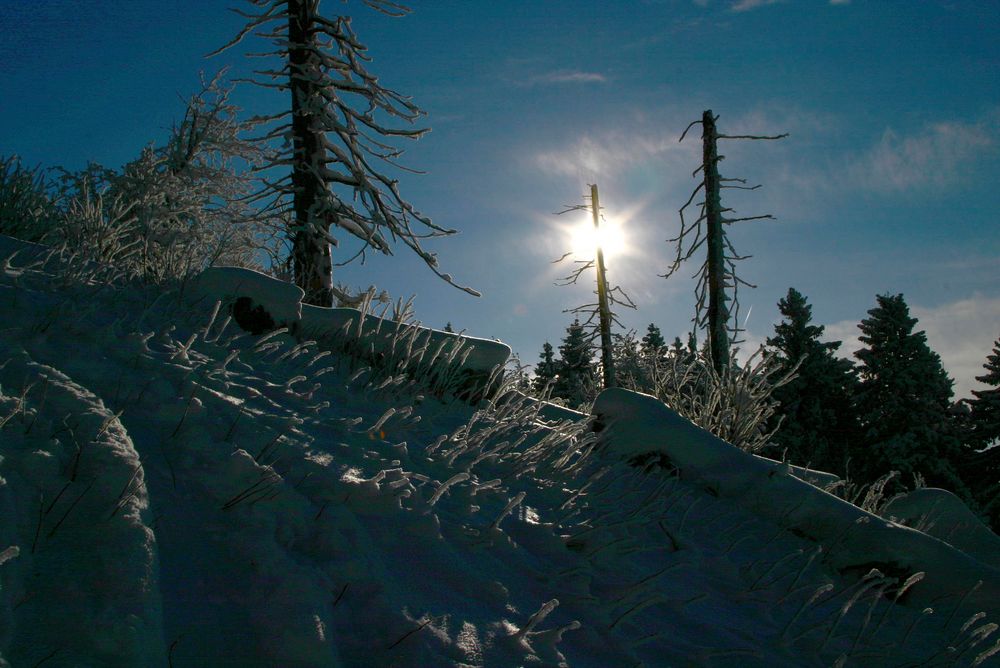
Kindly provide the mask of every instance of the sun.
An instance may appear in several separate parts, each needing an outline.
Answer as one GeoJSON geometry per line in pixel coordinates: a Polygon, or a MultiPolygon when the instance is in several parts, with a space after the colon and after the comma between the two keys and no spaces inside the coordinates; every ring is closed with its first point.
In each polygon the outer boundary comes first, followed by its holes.
{"type": "Polygon", "coordinates": [[[589,216],[568,228],[570,248],[574,256],[580,259],[592,259],[598,247],[603,250],[605,259],[609,259],[622,256],[627,250],[626,238],[622,224],[614,219],[603,219],[599,231],[594,228],[592,220],[589,216]]]}

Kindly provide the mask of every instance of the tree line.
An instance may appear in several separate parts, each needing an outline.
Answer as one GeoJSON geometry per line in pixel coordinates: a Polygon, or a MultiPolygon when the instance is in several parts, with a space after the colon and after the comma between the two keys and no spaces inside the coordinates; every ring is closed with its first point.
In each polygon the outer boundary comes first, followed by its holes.
{"type": "MultiPolygon", "coordinates": [[[[911,313],[902,294],[876,296],[876,305],[859,324],[861,347],[852,360],[837,356],[841,341],[823,341],[824,327],[812,322],[812,307],[801,293],[791,287],[777,305],[782,318],[760,351],[742,364],[736,361],[719,375],[710,360],[708,341],[699,345],[694,333],[667,344],[660,329],[651,322],[641,339],[633,332],[615,335],[614,362],[619,386],[657,396],[690,419],[736,445],[802,466],[835,473],[859,485],[870,485],[891,471],[898,471],[895,487],[938,486],[956,493],[996,529],[1000,527],[1000,447],[989,447],[1000,442],[1000,337],[985,361],[983,375],[975,377],[988,388],[974,391],[971,399],[954,400],[953,383],[911,313]]],[[[533,394],[585,411],[601,388],[599,359],[578,320],[569,325],[557,351],[546,341],[527,387],[533,394]]]]}

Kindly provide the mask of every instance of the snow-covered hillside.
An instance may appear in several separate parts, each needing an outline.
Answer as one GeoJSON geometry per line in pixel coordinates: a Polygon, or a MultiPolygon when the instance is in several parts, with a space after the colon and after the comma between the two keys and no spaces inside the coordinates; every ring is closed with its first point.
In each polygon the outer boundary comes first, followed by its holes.
{"type": "Polygon", "coordinates": [[[26,666],[833,666],[997,665],[1000,574],[996,536],[958,524],[937,532],[923,508],[947,508],[950,519],[965,517],[939,494],[896,507],[920,532],[868,514],[797,478],[787,467],[745,454],[693,426],[651,398],[613,389],[595,404],[596,421],[503,390],[473,406],[459,399],[498,385],[488,370],[508,354],[504,345],[422,330],[343,310],[302,308],[298,289],[240,270],[214,270],[174,293],[88,281],[94,267],[70,271],[40,250],[0,236],[0,666],[26,666]],[[246,333],[231,318],[234,309],[242,321],[278,327],[267,333],[246,333]]]}

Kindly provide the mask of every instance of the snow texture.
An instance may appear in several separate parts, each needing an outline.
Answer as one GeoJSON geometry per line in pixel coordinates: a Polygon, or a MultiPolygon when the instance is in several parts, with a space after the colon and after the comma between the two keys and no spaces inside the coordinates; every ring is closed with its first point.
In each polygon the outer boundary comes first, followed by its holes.
{"type": "Polygon", "coordinates": [[[890,522],[862,510],[793,476],[787,466],[756,458],[723,441],[684,418],[653,397],[612,387],[598,395],[593,411],[606,430],[602,440],[613,454],[630,459],[653,452],[664,454],[683,476],[725,497],[739,500],[786,529],[822,545],[837,545],[826,557],[839,571],[863,573],[873,567],[888,570],[903,570],[908,574],[923,572],[928,575],[922,586],[914,589],[908,599],[918,607],[930,606],[943,597],[964,598],[993,616],[1000,617],[1000,570],[984,564],[933,536],[890,522]]]}
{"type": "Polygon", "coordinates": [[[286,329],[300,301],[280,299],[294,290],[253,274],[213,271],[182,294],[62,277],[56,260],[38,265],[0,239],[0,666],[344,667],[673,666],[795,667],[804,666],[997,665],[997,570],[964,552],[955,530],[947,542],[866,514],[793,476],[781,465],[748,456],[702,432],[650,398],[615,390],[601,394],[594,419],[509,392],[472,403],[427,389],[451,387],[384,364],[409,359],[409,369],[434,368],[412,336],[385,338],[372,330],[334,346],[286,329]],[[220,294],[269,307],[284,327],[254,335],[235,327],[220,294]],[[384,343],[383,356],[354,355],[384,343]]]}
{"type": "Polygon", "coordinates": [[[920,488],[890,500],[882,510],[882,516],[919,529],[927,534],[949,543],[986,564],[1000,569],[1000,538],[986,527],[957,496],[946,490],[934,488],[920,488]]]}

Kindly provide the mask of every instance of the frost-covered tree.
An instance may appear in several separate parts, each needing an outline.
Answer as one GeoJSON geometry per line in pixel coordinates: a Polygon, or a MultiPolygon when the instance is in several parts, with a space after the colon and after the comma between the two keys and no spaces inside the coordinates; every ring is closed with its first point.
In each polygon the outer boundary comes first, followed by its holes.
{"type": "Polygon", "coordinates": [[[557,377],[553,387],[552,396],[564,399],[571,408],[578,408],[590,402],[597,393],[597,378],[593,360],[594,354],[593,346],[583,326],[577,319],[567,329],[563,342],[559,347],[560,357],[557,364],[557,377]]]}
{"type": "Polygon", "coordinates": [[[858,369],[861,381],[858,390],[857,401],[864,434],[861,443],[852,456],[851,475],[863,482],[871,482],[890,470],[900,471],[903,480],[910,480],[914,474],[922,475],[930,485],[944,487],[968,499],[968,491],[958,476],[955,465],[960,456],[961,443],[950,415],[952,382],[943,367],[939,356],[930,349],[924,331],[913,331],[918,319],[911,317],[902,294],[877,296],[877,305],[860,324],[860,341],[866,346],[854,354],[861,364],[858,369]]]}
{"type": "Polygon", "coordinates": [[[554,358],[554,351],[552,345],[546,341],[543,345],[543,349],[540,355],[540,361],[536,365],[532,385],[535,392],[540,395],[546,391],[555,381],[557,374],[557,363],[554,358]]]}
{"type": "Polygon", "coordinates": [[[789,288],[786,296],[777,303],[783,320],[775,326],[775,335],[767,339],[767,346],[774,350],[782,373],[787,373],[797,369],[797,375],[785,384],[775,389],[772,397],[780,403],[770,422],[771,428],[778,428],[771,440],[791,463],[841,473],[846,463],[848,445],[858,434],[858,424],[852,398],[857,381],[852,362],[835,356],[841,342],[820,342],[824,327],[812,323],[811,307],[804,296],[793,288],[789,288]]]}
{"type": "MultiPolygon", "coordinates": [[[[275,50],[258,55],[278,63],[257,72],[256,85],[289,93],[290,105],[283,111],[258,119],[270,128],[260,139],[268,145],[281,144],[262,171],[264,186],[256,198],[267,203],[267,209],[287,217],[294,282],[304,289],[306,303],[329,306],[333,299],[331,247],[339,244],[331,232],[332,226],[364,242],[355,257],[362,257],[368,249],[391,256],[395,240],[410,248],[443,280],[477,296],[474,290],[456,285],[450,276],[440,270],[436,256],[422,247],[422,239],[456,233],[435,224],[400,195],[396,175],[401,149],[390,144],[396,138],[417,139],[428,130],[411,126],[424,112],[407,97],[382,85],[368,67],[371,58],[353,30],[350,16],[321,14],[319,0],[247,0],[257,11],[243,14],[249,20],[238,34],[215,53],[227,50],[251,34],[273,43],[275,50]]],[[[369,7],[386,15],[401,16],[410,10],[387,0],[360,0],[369,7]]]]}
{"type": "Polygon", "coordinates": [[[250,180],[246,172],[237,170],[236,162],[253,165],[261,159],[260,150],[244,137],[247,127],[239,118],[239,110],[230,100],[231,88],[223,84],[221,71],[213,80],[203,83],[202,90],[189,99],[183,119],[173,126],[165,146],[145,148],[137,159],[125,165],[120,174],[112,176],[108,195],[129,205],[133,217],[139,263],[144,277],[153,280],[182,276],[214,264],[253,265],[255,253],[261,246],[266,231],[261,218],[251,213],[242,201],[250,193],[250,180]]]}

